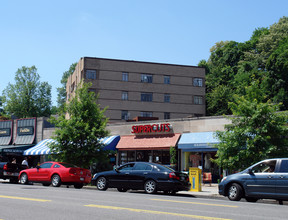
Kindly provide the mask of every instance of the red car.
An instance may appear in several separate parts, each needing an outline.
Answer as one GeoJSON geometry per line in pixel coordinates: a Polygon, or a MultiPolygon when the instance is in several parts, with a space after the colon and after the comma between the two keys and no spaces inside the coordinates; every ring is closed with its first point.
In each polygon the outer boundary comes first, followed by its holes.
{"type": "Polygon", "coordinates": [[[74,185],[75,188],[80,189],[86,184],[90,183],[91,179],[91,174],[90,170],[78,167],[74,165],[62,162],[56,162],[51,161],[40,164],[42,165],[33,168],[22,170],[19,174],[19,179],[21,184],[26,184],[29,182],[36,182],[41,183],[45,186],[49,186],[51,183],[53,187],[58,187],[62,184],[67,185],[74,185]]]}

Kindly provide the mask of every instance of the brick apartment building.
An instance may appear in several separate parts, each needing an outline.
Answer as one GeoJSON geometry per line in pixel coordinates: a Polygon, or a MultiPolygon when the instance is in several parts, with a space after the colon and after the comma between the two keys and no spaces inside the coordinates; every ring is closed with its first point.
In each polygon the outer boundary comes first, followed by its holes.
{"type": "Polygon", "coordinates": [[[153,117],[161,120],[168,119],[205,116],[205,69],[193,66],[134,61],[86,57],[82,57],[79,61],[74,72],[68,79],[66,88],[68,101],[81,80],[92,83],[90,90],[99,94],[98,104],[103,108],[109,106],[105,114],[109,119],[110,123],[130,120],[139,117],[153,117]]]}

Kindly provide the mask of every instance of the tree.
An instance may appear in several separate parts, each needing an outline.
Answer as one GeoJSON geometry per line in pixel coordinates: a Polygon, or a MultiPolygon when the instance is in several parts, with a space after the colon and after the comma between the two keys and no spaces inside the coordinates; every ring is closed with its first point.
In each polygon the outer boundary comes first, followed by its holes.
{"type": "Polygon", "coordinates": [[[263,159],[275,157],[282,157],[288,155],[288,143],[286,138],[282,138],[288,134],[287,122],[288,116],[287,112],[283,113],[278,112],[280,105],[269,102],[263,102],[263,91],[259,87],[259,83],[256,82],[246,89],[246,96],[235,96],[235,102],[229,104],[234,117],[230,117],[232,124],[225,126],[225,131],[222,132],[218,131],[217,136],[220,142],[217,146],[218,147],[216,163],[222,168],[235,170],[246,167],[263,159]]]}
{"type": "Polygon", "coordinates": [[[72,75],[75,70],[77,63],[73,63],[72,65],[71,63],[69,70],[64,72],[62,76],[61,82],[62,86],[62,87],[57,88],[58,95],[57,96],[58,111],[60,111],[64,109],[64,105],[66,102],[66,86],[67,80],[70,75],[72,75]]]}
{"type": "Polygon", "coordinates": [[[108,131],[106,130],[106,126],[108,119],[104,116],[105,108],[102,111],[97,103],[96,104],[98,97],[93,92],[89,92],[88,89],[92,84],[82,83],[76,88],[75,97],[72,98],[69,103],[64,105],[64,110],[68,113],[69,119],[66,117],[64,111],[57,119],[53,117],[50,122],[56,125],[56,129],[54,138],[58,143],[51,146],[52,150],[59,153],[55,155],[56,160],[72,163],[76,165],[88,168],[93,162],[101,161],[101,158],[106,157],[108,152],[102,150],[103,146],[98,139],[108,136],[108,131]]]}
{"type": "Polygon", "coordinates": [[[250,39],[244,43],[240,43],[233,41],[218,42],[211,49],[211,54],[207,62],[201,61],[198,65],[206,68],[206,97],[207,115],[211,115],[232,114],[228,106],[228,102],[233,102],[233,94],[240,96],[245,95],[245,88],[251,86],[255,80],[259,82],[259,88],[261,88],[266,99],[262,101],[267,102],[269,99],[276,103],[282,102],[281,110],[288,110],[288,96],[287,54],[288,22],[288,17],[282,17],[279,21],[268,28],[257,28],[253,33],[250,39]]]}
{"type": "Polygon", "coordinates": [[[40,77],[35,66],[29,67],[24,66],[20,69],[18,69],[15,75],[15,84],[9,84],[3,92],[4,102],[4,110],[7,114],[14,115],[20,118],[33,117],[49,116],[51,112],[51,86],[46,82],[40,82],[40,77]]]}

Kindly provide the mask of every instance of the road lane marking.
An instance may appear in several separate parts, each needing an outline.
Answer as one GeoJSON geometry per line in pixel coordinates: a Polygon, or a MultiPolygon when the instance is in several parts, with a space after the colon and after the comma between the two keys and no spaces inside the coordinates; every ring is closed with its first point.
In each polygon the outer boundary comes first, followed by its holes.
{"type": "Polygon", "coordinates": [[[23,200],[35,201],[42,202],[51,202],[51,200],[38,199],[30,198],[20,197],[12,196],[8,196],[0,195],[0,198],[2,198],[14,199],[23,200]]]}
{"type": "Polygon", "coordinates": [[[229,207],[232,208],[238,208],[238,206],[227,205],[217,204],[204,203],[190,202],[181,201],[173,200],[156,199],[155,199],[150,199],[156,201],[170,202],[179,203],[194,204],[202,205],[213,206],[229,207]]]}
{"type": "Polygon", "coordinates": [[[108,206],[91,204],[89,205],[83,205],[87,207],[92,207],[105,209],[116,210],[125,210],[133,212],[139,212],[151,214],[160,214],[176,216],[187,217],[196,219],[213,220],[230,220],[232,219],[227,219],[215,217],[202,216],[196,215],[187,214],[177,213],[168,212],[158,211],[149,210],[139,209],[128,208],[122,207],[108,206]]]}

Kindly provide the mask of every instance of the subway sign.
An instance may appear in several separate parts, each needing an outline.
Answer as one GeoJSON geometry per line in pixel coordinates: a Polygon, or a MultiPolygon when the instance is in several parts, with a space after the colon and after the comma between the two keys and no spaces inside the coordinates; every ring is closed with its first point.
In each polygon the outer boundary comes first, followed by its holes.
{"type": "Polygon", "coordinates": [[[142,125],[132,126],[132,131],[130,132],[136,134],[143,133],[153,133],[166,132],[170,132],[172,129],[172,125],[168,123],[163,123],[165,124],[158,124],[146,125],[142,125]]]}
{"type": "Polygon", "coordinates": [[[33,135],[34,133],[34,128],[32,127],[19,127],[17,130],[17,132],[19,136],[26,135],[33,135]]]}
{"type": "Polygon", "coordinates": [[[5,128],[7,129],[0,129],[0,137],[9,136],[11,135],[11,129],[9,128],[5,128]]]}

